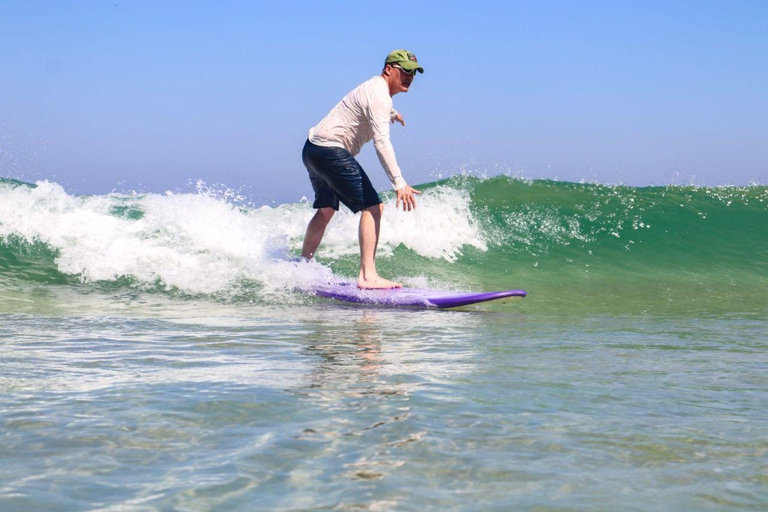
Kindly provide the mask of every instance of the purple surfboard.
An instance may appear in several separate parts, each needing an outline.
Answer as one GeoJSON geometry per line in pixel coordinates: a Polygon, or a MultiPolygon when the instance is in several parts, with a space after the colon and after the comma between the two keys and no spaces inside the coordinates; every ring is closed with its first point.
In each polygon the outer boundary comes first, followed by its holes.
{"type": "Polygon", "coordinates": [[[378,290],[360,290],[354,282],[338,281],[317,287],[312,291],[319,296],[354,303],[393,306],[403,306],[447,309],[502,299],[517,297],[525,297],[528,293],[524,290],[510,290],[490,292],[460,292],[406,288],[378,290]]]}

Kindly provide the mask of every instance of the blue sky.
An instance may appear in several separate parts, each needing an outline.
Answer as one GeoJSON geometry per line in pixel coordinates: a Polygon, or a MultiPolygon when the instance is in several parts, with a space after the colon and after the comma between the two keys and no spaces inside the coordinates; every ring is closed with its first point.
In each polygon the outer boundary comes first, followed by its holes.
{"type": "MultiPolygon", "coordinates": [[[[117,190],[156,192],[187,189],[197,179],[238,189],[257,202],[292,202],[312,192],[299,156],[307,131],[349,90],[380,71],[383,59],[391,49],[406,48],[416,53],[427,73],[418,76],[410,92],[393,98],[409,126],[393,128],[393,143],[406,179],[413,185],[464,172],[641,185],[691,182],[710,185],[768,181],[768,1],[659,1],[419,2],[397,3],[343,2],[115,1],[0,2],[0,177],[57,181],[72,193],[99,194],[117,190]]],[[[390,188],[370,143],[359,157],[378,189],[390,188]]]]}

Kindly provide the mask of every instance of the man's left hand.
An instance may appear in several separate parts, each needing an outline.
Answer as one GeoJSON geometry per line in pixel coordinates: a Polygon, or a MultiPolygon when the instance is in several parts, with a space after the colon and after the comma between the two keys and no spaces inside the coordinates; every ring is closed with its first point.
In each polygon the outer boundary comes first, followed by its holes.
{"type": "Polygon", "coordinates": [[[397,193],[396,209],[398,209],[402,200],[403,207],[403,211],[410,211],[416,208],[416,203],[415,196],[422,193],[410,186],[406,185],[406,186],[396,191],[397,193]]]}

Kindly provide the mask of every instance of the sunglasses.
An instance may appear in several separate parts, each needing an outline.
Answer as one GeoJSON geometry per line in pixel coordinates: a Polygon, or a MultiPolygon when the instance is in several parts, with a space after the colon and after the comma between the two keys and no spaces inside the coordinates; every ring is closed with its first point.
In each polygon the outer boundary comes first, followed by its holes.
{"type": "Polygon", "coordinates": [[[417,69],[407,70],[397,64],[392,64],[391,66],[396,68],[408,75],[415,75],[417,69]]]}

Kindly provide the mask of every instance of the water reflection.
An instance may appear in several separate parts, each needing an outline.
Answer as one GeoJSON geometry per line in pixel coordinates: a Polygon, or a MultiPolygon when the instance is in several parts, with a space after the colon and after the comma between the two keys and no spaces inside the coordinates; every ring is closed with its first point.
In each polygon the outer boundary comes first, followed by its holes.
{"type": "Polygon", "coordinates": [[[474,314],[425,311],[379,310],[355,307],[318,308],[299,318],[306,328],[305,353],[318,358],[311,373],[309,389],[325,393],[341,393],[345,396],[374,395],[404,395],[419,385],[469,371],[474,350],[469,342],[473,339],[472,329],[477,326],[478,319],[474,314]]]}
{"type": "Polygon", "coordinates": [[[367,383],[365,389],[378,390],[380,368],[387,363],[382,357],[382,343],[383,333],[374,313],[364,310],[356,317],[349,318],[349,322],[343,325],[327,322],[318,322],[313,326],[308,326],[312,332],[307,339],[306,351],[310,354],[321,358],[320,363],[316,364],[312,379],[312,388],[338,389],[339,384],[346,383],[355,387],[362,383],[367,383]]]}
{"type": "Polygon", "coordinates": [[[389,477],[394,478],[410,458],[409,452],[429,437],[431,421],[425,407],[430,390],[446,378],[469,371],[473,364],[473,351],[467,341],[476,319],[472,314],[431,311],[378,310],[369,308],[331,306],[305,310],[301,319],[307,331],[304,352],[313,360],[306,385],[291,390],[316,417],[297,438],[316,445],[316,453],[310,465],[334,468],[320,484],[331,490],[336,486],[344,491],[346,498],[336,502],[336,506],[370,509],[385,503],[385,508],[397,507],[400,496],[384,483],[389,477]],[[379,498],[374,502],[367,498],[374,490],[379,498]]]}

